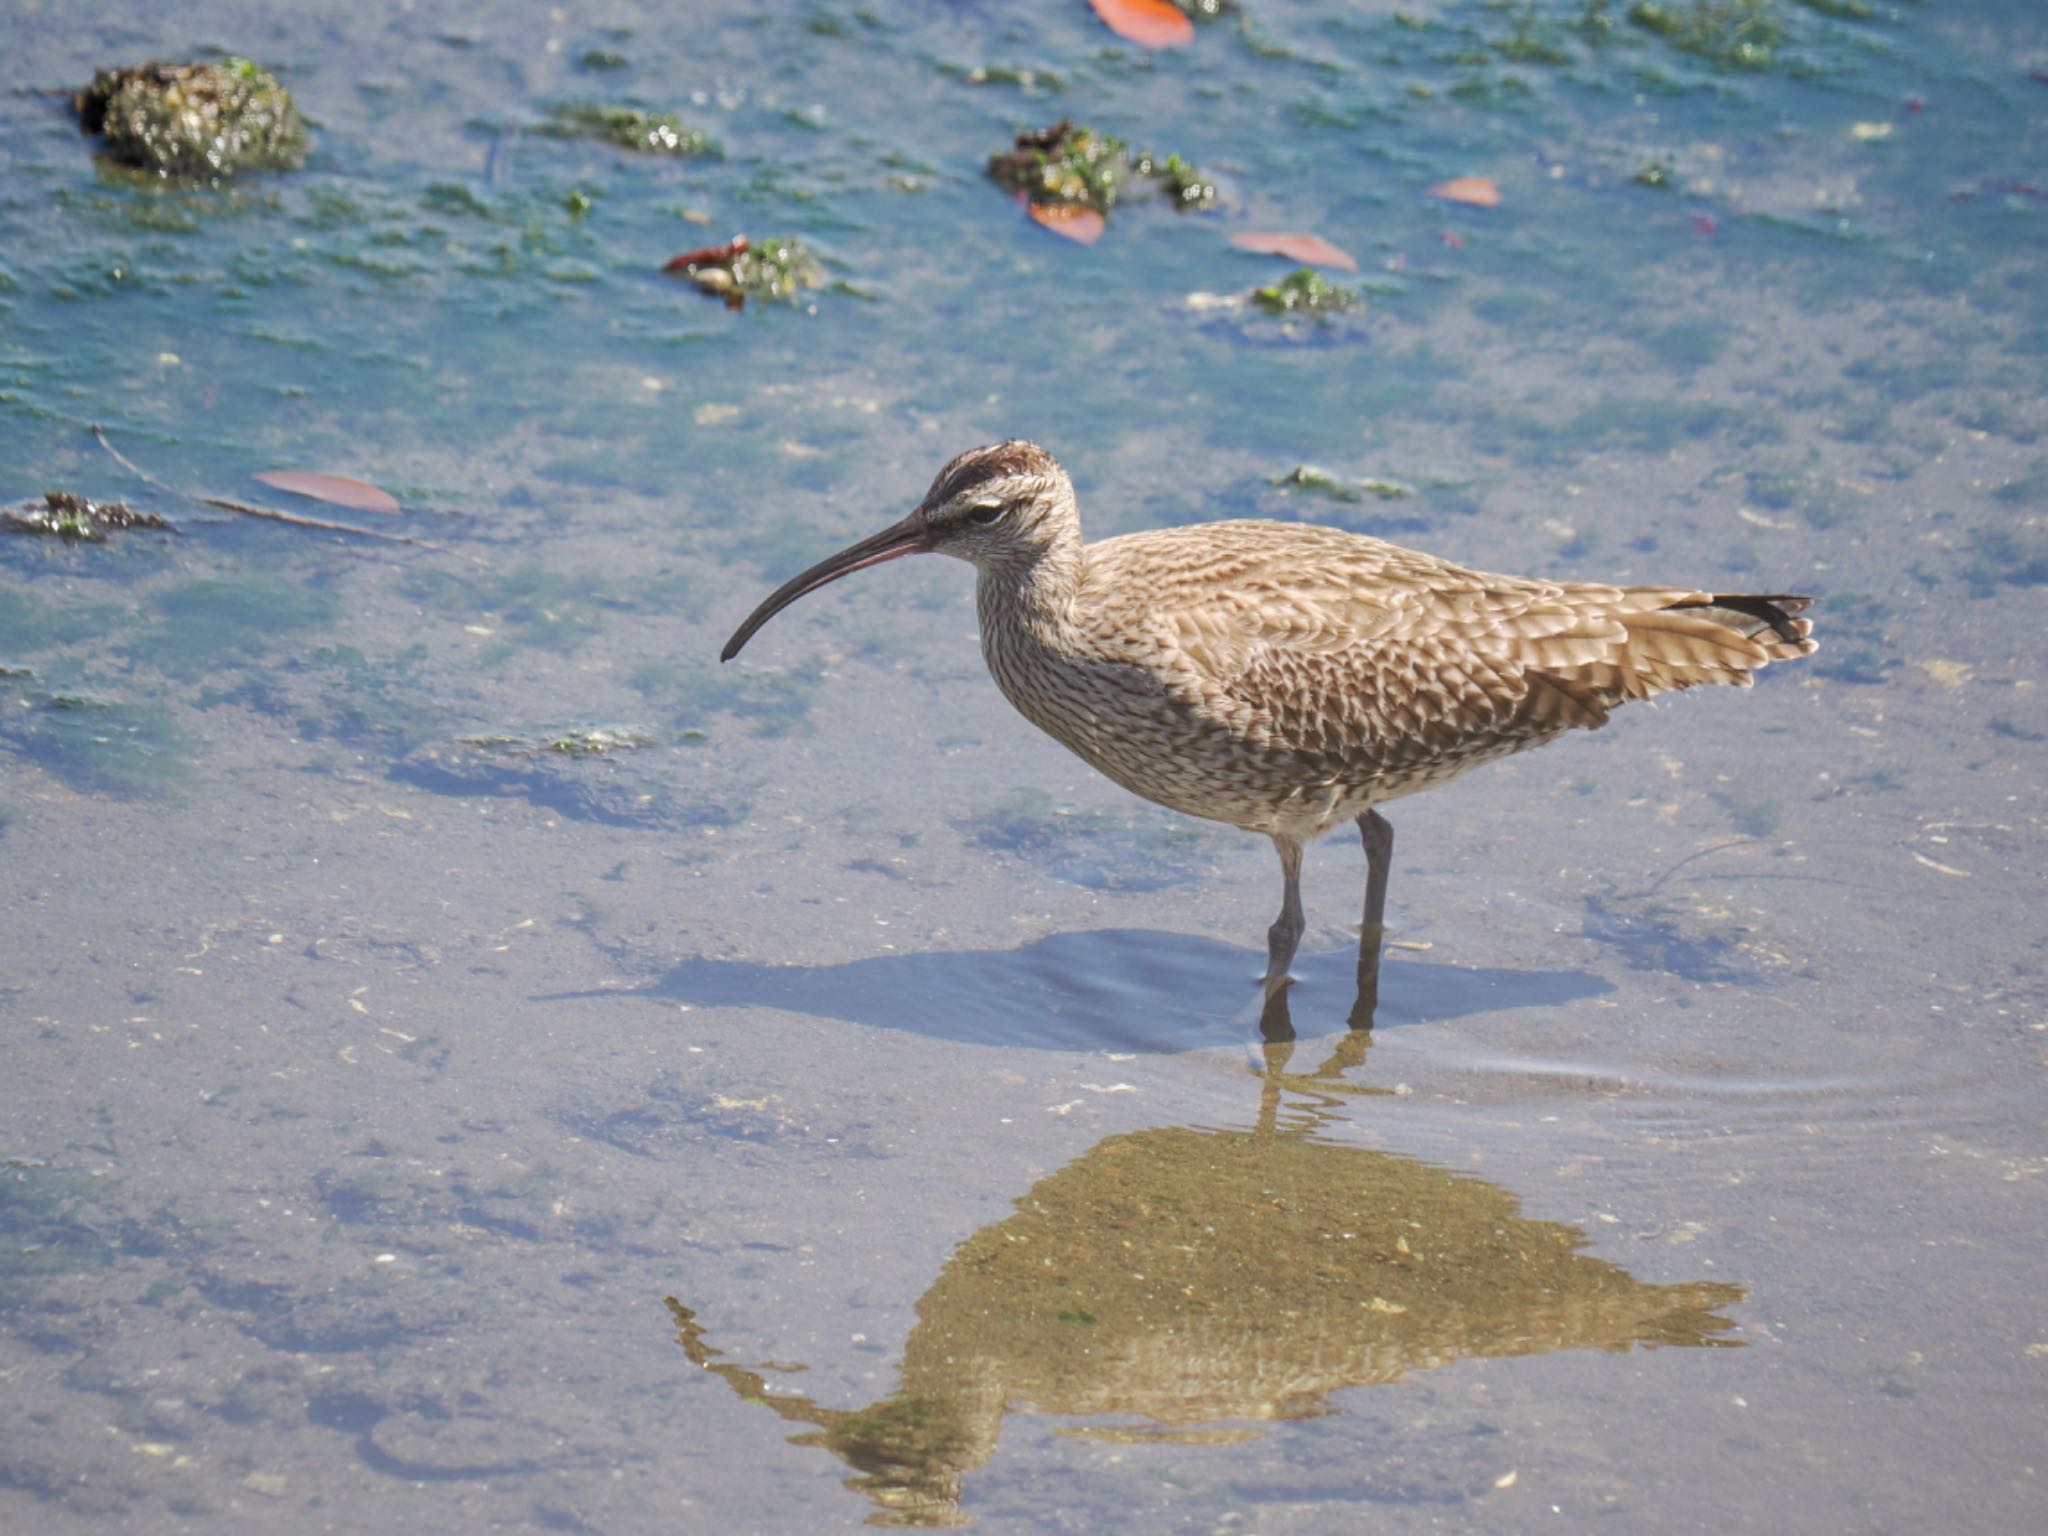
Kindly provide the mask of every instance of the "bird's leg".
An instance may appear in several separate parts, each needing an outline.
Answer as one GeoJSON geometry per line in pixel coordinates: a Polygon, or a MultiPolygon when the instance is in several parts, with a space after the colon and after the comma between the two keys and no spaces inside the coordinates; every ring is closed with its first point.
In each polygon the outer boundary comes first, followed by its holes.
{"type": "Polygon", "coordinates": [[[1305,918],[1300,896],[1301,842],[1274,832],[1271,837],[1281,860],[1284,882],[1283,908],[1269,931],[1269,963],[1264,985],[1269,996],[1287,983],[1289,967],[1305,928],[1305,918]]]}
{"type": "Polygon", "coordinates": [[[1350,1020],[1353,1029],[1370,1029],[1377,1004],[1379,969],[1385,934],[1384,911],[1393,845],[1393,828],[1376,810],[1368,810],[1357,818],[1368,863],[1368,874],[1357,970],[1358,995],[1350,1020]]]}
{"type": "Polygon", "coordinates": [[[1368,876],[1364,912],[1364,936],[1378,941],[1384,936],[1384,909],[1395,834],[1390,823],[1375,810],[1370,810],[1357,817],[1368,862],[1368,876]]]}

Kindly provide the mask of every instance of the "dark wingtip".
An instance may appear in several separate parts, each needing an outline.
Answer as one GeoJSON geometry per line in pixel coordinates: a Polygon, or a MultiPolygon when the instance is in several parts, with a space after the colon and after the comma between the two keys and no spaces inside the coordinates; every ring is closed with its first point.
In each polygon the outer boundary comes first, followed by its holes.
{"type": "Polygon", "coordinates": [[[1742,614],[1770,627],[1780,639],[1790,644],[1799,644],[1805,641],[1812,627],[1795,622],[1795,616],[1804,612],[1812,603],[1811,596],[1782,594],[1765,596],[1717,594],[1705,601],[1685,602],[1672,605],[1674,609],[1702,608],[1711,607],[1742,614]]]}

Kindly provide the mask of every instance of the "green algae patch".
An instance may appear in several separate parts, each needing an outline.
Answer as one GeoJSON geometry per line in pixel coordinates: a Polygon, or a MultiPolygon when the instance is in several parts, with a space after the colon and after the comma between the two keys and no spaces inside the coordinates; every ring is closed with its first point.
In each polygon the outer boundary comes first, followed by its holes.
{"type": "Polygon", "coordinates": [[[1253,290],[1249,296],[1252,304],[1270,314],[1330,316],[1350,310],[1362,302],[1355,290],[1328,281],[1312,268],[1302,267],[1273,284],[1253,290]]]}
{"type": "Polygon", "coordinates": [[[1534,0],[1525,0],[1524,4],[1511,14],[1509,35],[1491,45],[1494,54],[1513,62],[1563,65],[1571,62],[1571,55],[1548,36],[1546,29],[1538,18],[1534,0]]]}
{"type": "Polygon", "coordinates": [[[716,155],[719,147],[702,131],[686,126],[675,114],[654,112],[634,106],[581,102],[556,106],[548,121],[534,130],[543,136],[605,142],[630,152],[677,158],[693,158],[716,155]]]}
{"type": "Polygon", "coordinates": [[[298,169],[304,162],[307,132],[290,95],[273,74],[247,59],[231,57],[201,64],[161,62],[98,71],[92,83],[75,94],[73,104],[85,134],[103,136],[106,155],[115,162],[169,181],[208,181],[257,172],[298,169]]]}
{"type": "Polygon", "coordinates": [[[8,532],[55,537],[68,542],[105,542],[109,531],[139,528],[176,531],[171,524],[157,514],[136,511],[124,502],[96,502],[70,492],[49,491],[40,503],[31,501],[0,511],[0,528],[8,532]]]}
{"type": "Polygon", "coordinates": [[[1370,477],[1359,480],[1347,480],[1319,467],[1303,463],[1268,483],[1284,489],[1309,491],[1341,502],[1360,503],[1369,498],[1383,501],[1405,499],[1413,494],[1411,487],[1392,480],[1370,477]]]}
{"type": "Polygon", "coordinates": [[[42,1281],[54,1276],[111,1268],[119,1254],[101,1232],[107,1214],[103,1198],[111,1182],[55,1170],[38,1159],[9,1157],[0,1167],[0,1302],[17,1306],[27,1293],[24,1282],[42,1281]]]}
{"type": "Polygon", "coordinates": [[[953,63],[940,63],[940,72],[970,85],[991,85],[1012,87],[1027,94],[1043,93],[1055,94],[1065,90],[1065,78],[1053,70],[1032,67],[997,64],[968,65],[953,63]]]}
{"type": "Polygon", "coordinates": [[[35,765],[52,780],[83,794],[101,794],[125,801],[175,795],[189,786],[192,745],[162,705],[134,702],[76,689],[54,691],[31,688],[0,691],[0,756],[12,754],[35,765]]]}
{"type": "Polygon", "coordinates": [[[742,233],[726,243],[682,253],[665,263],[663,270],[683,277],[704,293],[722,298],[730,308],[741,308],[749,300],[795,303],[805,291],[822,286],[825,275],[821,262],[805,247],[793,238],[773,237],[754,242],[742,233]]]}
{"type": "Polygon", "coordinates": [[[1203,209],[1214,204],[1216,187],[1180,156],[1133,152],[1124,139],[1064,119],[1044,129],[1018,132],[1011,150],[991,156],[987,172],[998,184],[1025,197],[1035,206],[1080,206],[1105,215],[1136,182],[1158,189],[1178,210],[1203,209]]]}
{"type": "Polygon", "coordinates": [[[481,752],[515,756],[536,756],[551,753],[571,758],[598,757],[652,747],[658,744],[655,735],[629,727],[594,726],[574,728],[539,736],[507,732],[489,732],[460,738],[458,746],[481,752]]]}
{"type": "Polygon", "coordinates": [[[1639,0],[1627,9],[1628,22],[1667,41],[1680,51],[1700,57],[1723,69],[1756,71],[1768,68],[1784,33],[1775,16],[1775,0],[1694,0],[1690,6],[1668,5],[1639,0]]]}
{"type": "Polygon", "coordinates": [[[234,578],[201,578],[161,593],[156,598],[157,623],[124,637],[119,649],[131,660],[182,682],[215,676],[230,666],[281,664],[299,659],[292,637],[331,626],[341,614],[341,603],[331,588],[266,576],[245,576],[234,578]]]}
{"type": "Polygon", "coordinates": [[[603,755],[646,748],[655,744],[655,738],[650,734],[628,728],[595,727],[586,729],[572,729],[549,739],[545,750],[575,758],[603,755]]]}

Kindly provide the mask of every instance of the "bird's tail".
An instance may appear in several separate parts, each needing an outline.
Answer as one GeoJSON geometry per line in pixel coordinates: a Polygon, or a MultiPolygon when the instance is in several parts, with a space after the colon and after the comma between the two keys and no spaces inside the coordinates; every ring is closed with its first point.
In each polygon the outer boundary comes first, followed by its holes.
{"type": "Polygon", "coordinates": [[[1532,693],[1532,709],[1555,716],[1561,725],[1599,726],[1612,708],[1626,701],[1706,684],[1750,686],[1753,673],[1772,662],[1794,659],[1815,650],[1810,621],[1801,616],[1813,600],[1804,596],[1711,594],[1659,588],[1624,589],[1617,604],[1613,588],[1592,601],[1626,633],[1601,654],[1572,665],[1534,669],[1532,679],[1546,686],[1532,693]]]}
{"type": "Polygon", "coordinates": [[[1811,621],[1801,616],[1811,603],[1809,596],[1689,594],[1618,614],[1627,629],[1627,641],[1616,661],[1624,697],[1637,697],[1704,684],[1750,685],[1753,673],[1772,662],[1792,659],[1815,651],[1811,621]]]}

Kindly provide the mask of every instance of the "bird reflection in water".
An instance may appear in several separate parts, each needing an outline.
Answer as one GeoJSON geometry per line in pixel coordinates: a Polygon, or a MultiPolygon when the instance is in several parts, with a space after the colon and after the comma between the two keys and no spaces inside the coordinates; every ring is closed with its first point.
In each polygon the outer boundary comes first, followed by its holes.
{"type": "Polygon", "coordinates": [[[1588,1240],[1577,1227],[1521,1216],[1516,1198],[1485,1180],[1322,1136],[1348,1096],[1388,1092],[1347,1081],[1369,1051],[1370,1033],[1351,1031],[1312,1072],[1291,1072],[1292,1028],[1268,1011],[1258,1124],[1251,1129],[1158,1128],[1111,1136],[1029,1189],[1011,1215],[963,1241],[918,1304],[895,1392],[866,1408],[841,1409],[770,1389],[760,1371],[726,1360],[682,1301],[667,1299],[684,1353],[746,1399],[810,1429],[792,1443],[826,1447],[857,1473],[847,1484],[875,1501],[871,1524],[937,1527],[968,1523],[960,1505],[963,1478],[994,1456],[1004,1413],[1014,1404],[1073,1418],[1134,1416],[1150,1424],[1093,1426],[1083,1432],[1122,1439],[1204,1443],[1252,1439],[1261,1423],[1327,1414],[1328,1395],[1472,1358],[1532,1355],[1567,1349],[1737,1345],[1722,1309],[1744,1297],[1739,1286],[1701,1282],[1651,1286],[1582,1251],[1588,1240]]]}

